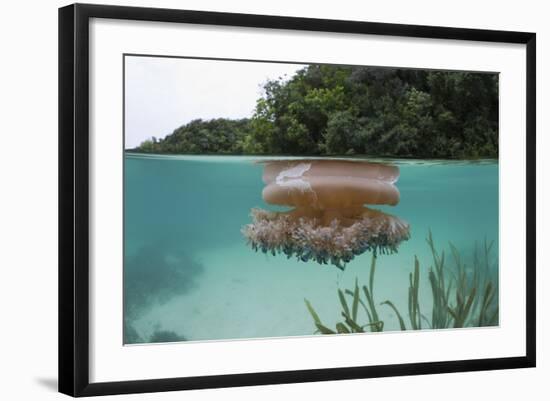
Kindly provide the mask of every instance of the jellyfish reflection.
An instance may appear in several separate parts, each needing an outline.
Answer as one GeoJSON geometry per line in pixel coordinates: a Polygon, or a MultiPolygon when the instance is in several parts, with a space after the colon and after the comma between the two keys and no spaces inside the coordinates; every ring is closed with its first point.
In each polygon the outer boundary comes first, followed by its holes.
{"type": "Polygon", "coordinates": [[[274,254],[283,253],[289,258],[294,256],[303,261],[313,260],[321,264],[331,263],[341,269],[356,256],[368,251],[384,253],[394,253],[401,242],[409,238],[409,225],[398,217],[364,206],[381,204],[396,205],[399,201],[399,192],[394,184],[399,176],[399,170],[396,166],[374,163],[337,160],[302,160],[296,161],[281,160],[265,163],[263,180],[266,185],[262,194],[264,201],[271,204],[293,207],[289,212],[273,212],[260,209],[251,209],[252,223],[244,226],[242,232],[252,249],[274,254]]]}

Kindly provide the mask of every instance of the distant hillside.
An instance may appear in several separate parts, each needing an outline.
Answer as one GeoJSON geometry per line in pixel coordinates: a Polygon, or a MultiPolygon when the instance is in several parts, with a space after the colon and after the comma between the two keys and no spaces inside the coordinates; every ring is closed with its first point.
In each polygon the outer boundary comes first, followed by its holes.
{"type": "Polygon", "coordinates": [[[299,71],[289,80],[274,80],[264,83],[264,95],[257,100],[255,112],[250,119],[231,120],[222,118],[205,121],[198,119],[178,128],[163,139],[150,139],[132,151],[149,153],[212,154],[340,155],[355,154],[378,156],[429,158],[498,158],[498,74],[431,71],[343,66],[311,65],[299,71]]]}

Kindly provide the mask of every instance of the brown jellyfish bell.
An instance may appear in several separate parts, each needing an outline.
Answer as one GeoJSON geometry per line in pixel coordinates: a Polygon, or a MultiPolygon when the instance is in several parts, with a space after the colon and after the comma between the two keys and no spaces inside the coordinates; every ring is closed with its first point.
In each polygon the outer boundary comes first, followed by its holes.
{"type": "Polygon", "coordinates": [[[242,232],[249,244],[254,250],[272,254],[283,253],[289,258],[294,256],[303,261],[313,260],[321,264],[331,263],[341,269],[356,256],[368,251],[384,253],[394,253],[401,242],[409,238],[409,224],[397,217],[364,205],[398,205],[400,195],[395,183],[399,177],[398,166],[368,162],[324,159],[326,160],[281,160],[265,162],[263,180],[266,185],[262,193],[264,201],[270,204],[292,207],[288,212],[277,212],[255,209],[251,211],[252,223],[243,227],[242,232]]]}

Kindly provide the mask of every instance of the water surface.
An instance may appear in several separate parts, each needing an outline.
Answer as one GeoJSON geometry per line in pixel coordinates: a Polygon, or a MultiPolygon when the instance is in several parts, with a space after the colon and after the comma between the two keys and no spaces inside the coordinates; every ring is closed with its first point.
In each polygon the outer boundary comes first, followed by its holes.
{"type": "MultiPolygon", "coordinates": [[[[250,208],[281,210],[262,201],[262,165],[257,163],[258,157],[214,156],[160,156],[125,154],[124,230],[125,258],[125,343],[190,340],[194,341],[283,336],[310,335],[316,331],[303,299],[308,298],[326,324],[332,326],[341,319],[337,288],[352,288],[356,277],[360,283],[367,283],[371,257],[370,252],[356,257],[343,272],[332,266],[323,266],[311,261],[306,263],[280,255],[273,256],[255,252],[247,246],[241,232],[241,227],[250,222],[250,208]]],[[[407,289],[415,255],[419,259],[421,271],[421,310],[429,310],[431,301],[427,273],[433,262],[425,239],[430,229],[439,248],[448,250],[449,241],[455,244],[465,262],[472,259],[475,241],[496,240],[493,252],[495,264],[498,253],[498,165],[496,161],[430,161],[384,160],[399,165],[401,175],[397,185],[402,196],[398,206],[382,206],[377,208],[405,219],[411,225],[411,239],[401,244],[397,254],[379,256],[377,262],[375,296],[379,303],[389,298],[404,314],[407,310],[407,289]]],[[[400,327],[394,314],[388,307],[379,307],[386,330],[396,330],[400,327]]]]}

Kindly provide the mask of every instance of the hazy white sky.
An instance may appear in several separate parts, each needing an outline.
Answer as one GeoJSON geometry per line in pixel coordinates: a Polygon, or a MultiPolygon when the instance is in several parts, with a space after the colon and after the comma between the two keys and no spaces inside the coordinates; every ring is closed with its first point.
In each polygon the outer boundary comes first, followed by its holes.
{"type": "Polygon", "coordinates": [[[261,86],[269,79],[275,79],[284,75],[291,76],[304,65],[255,62],[230,61],[126,56],[125,62],[125,148],[132,148],[138,145],[144,140],[153,137],[161,138],[171,133],[178,127],[194,119],[231,118],[242,118],[251,116],[257,100],[262,93],[261,86]]]}

